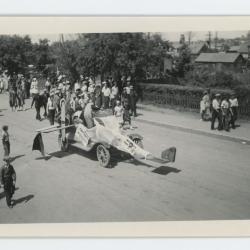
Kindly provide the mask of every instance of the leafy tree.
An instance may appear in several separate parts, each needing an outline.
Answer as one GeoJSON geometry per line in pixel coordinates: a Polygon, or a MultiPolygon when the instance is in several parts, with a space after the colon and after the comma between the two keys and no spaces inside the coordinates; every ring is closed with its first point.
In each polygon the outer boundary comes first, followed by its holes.
{"type": "Polygon", "coordinates": [[[190,69],[191,65],[190,66],[191,58],[191,52],[187,45],[184,44],[181,48],[180,51],[179,56],[176,62],[174,69],[174,75],[178,76],[179,77],[184,77],[185,72],[186,72],[190,69]]]}
{"type": "Polygon", "coordinates": [[[96,34],[80,34],[78,38],[74,40],[57,43],[53,43],[51,47],[58,67],[71,74],[72,78],[76,79],[81,74],[91,75],[94,76],[101,75],[103,79],[107,76],[112,75],[114,78],[119,79],[123,76],[130,76],[133,78],[145,78],[146,73],[147,71],[156,72],[160,72],[163,62],[163,58],[168,48],[168,42],[162,40],[161,36],[158,34],[154,34],[150,37],[149,37],[142,33],[106,33],[96,34]]]}
{"type": "Polygon", "coordinates": [[[25,36],[23,37],[15,35],[13,36],[5,35],[1,35],[0,38],[0,65],[2,69],[7,69],[12,75],[14,72],[19,73],[21,73],[19,72],[25,73],[27,66],[30,62],[30,53],[28,52],[32,51],[32,45],[31,40],[29,36],[25,36]]]}
{"type": "Polygon", "coordinates": [[[32,55],[31,55],[33,63],[36,67],[37,70],[40,71],[43,75],[47,76],[49,72],[49,65],[54,62],[54,61],[50,52],[49,43],[50,42],[46,39],[40,39],[38,43],[33,44],[32,55]]]}

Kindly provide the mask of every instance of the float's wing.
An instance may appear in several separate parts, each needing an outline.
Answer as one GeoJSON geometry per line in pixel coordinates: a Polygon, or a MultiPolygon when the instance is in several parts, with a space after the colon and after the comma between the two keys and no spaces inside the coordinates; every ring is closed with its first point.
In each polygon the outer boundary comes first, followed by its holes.
{"type": "Polygon", "coordinates": [[[54,125],[54,126],[47,127],[36,130],[36,132],[41,133],[48,133],[52,132],[57,131],[71,127],[74,127],[75,125],[62,126],[58,125],[54,125]]]}
{"type": "Polygon", "coordinates": [[[139,161],[143,163],[148,164],[150,165],[151,163],[160,164],[165,164],[170,162],[174,162],[175,161],[176,153],[176,149],[175,147],[171,147],[171,148],[164,150],[161,155],[161,158],[157,157],[156,157],[150,153],[145,156],[147,157],[141,157],[137,155],[134,155],[134,158],[139,161]]]}
{"type": "Polygon", "coordinates": [[[41,133],[38,133],[34,139],[33,142],[32,150],[39,150],[44,157],[45,157],[44,145],[43,142],[41,133]]]}

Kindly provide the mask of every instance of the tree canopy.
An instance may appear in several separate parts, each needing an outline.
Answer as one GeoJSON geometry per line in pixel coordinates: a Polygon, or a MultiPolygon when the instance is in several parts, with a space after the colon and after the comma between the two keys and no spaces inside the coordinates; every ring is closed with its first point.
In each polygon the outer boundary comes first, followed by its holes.
{"type": "Polygon", "coordinates": [[[20,36],[16,35],[12,36],[4,35],[0,36],[0,67],[7,70],[11,73],[17,72],[20,73],[25,73],[29,64],[34,65],[37,71],[46,76],[57,68],[75,80],[82,74],[95,77],[100,75],[102,78],[109,76],[119,79],[123,76],[142,79],[146,77],[147,71],[156,74],[163,70],[163,60],[169,47],[169,43],[163,40],[159,34],[139,33],[92,33],[88,34],[79,34],[75,39],[69,40],[64,40],[62,35],[60,40],[51,44],[47,39],[43,39],[36,43],[32,43],[29,36],[20,36]]]}

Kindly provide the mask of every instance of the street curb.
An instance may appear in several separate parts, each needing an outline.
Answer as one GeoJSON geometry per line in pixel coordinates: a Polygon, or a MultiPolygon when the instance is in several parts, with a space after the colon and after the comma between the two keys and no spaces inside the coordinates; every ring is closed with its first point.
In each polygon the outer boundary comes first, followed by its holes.
{"type": "Polygon", "coordinates": [[[226,135],[215,134],[208,132],[200,130],[188,128],[180,126],[163,123],[137,118],[134,120],[143,123],[145,123],[156,126],[161,127],[167,128],[183,132],[189,133],[206,136],[214,138],[221,139],[234,142],[241,142],[239,143],[250,145],[250,141],[249,139],[245,139],[238,137],[234,137],[226,135]]]}

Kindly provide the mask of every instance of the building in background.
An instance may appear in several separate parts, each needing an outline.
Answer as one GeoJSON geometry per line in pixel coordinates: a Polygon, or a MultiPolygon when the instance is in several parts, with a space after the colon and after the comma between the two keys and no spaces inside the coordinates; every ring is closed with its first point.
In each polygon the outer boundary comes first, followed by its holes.
{"type": "Polygon", "coordinates": [[[196,68],[205,68],[209,70],[214,71],[235,72],[242,72],[243,68],[245,65],[246,61],[240,53],[202,53],[196,58],[195,62],[196,68]]]}

